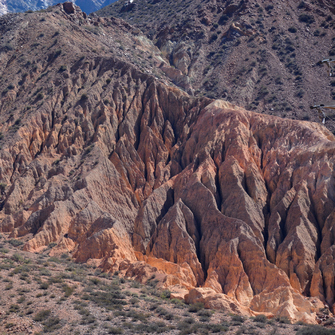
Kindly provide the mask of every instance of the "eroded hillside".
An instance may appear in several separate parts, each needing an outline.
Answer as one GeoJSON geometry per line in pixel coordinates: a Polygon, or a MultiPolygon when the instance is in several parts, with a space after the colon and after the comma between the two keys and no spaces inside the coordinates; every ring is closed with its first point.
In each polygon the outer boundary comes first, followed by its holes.
{"type": "Polygon", "coordinates": [[[225,308],[241,314],[267,313],[315,323],[316,310],[327,303],[332,311],[334,301],[333,273],[334,269],[334,166],[335,138],[326,128],[319,124],[280,118],[251,112],[224,101],[193,97],[173,85],[163,73],[161,68],[169,65],[156,47],[136,29],[119,19],[89,18],[72,5],[56,5],[45,13],[7,15],[1,18],[0,91],[1,149],[0,153],[1,217],[0,230],[11,238],[25,239],[25,251],[39,252],[50,246],[52,255],[68,252],[75,261],[94,264],[106,271],[119,271],[122,275],[145,282],[153,274],[160,274],[162,285],[186,297],[188,303],[203,301],[208,308],[225,308]]]}
{"type": "MultiPolygon", "coordinates": [[[[287,0],[283,1],[237,0],[201,0],[179,1],[135,0],[130,2],[126,0],[120,0],[96,12],[98,15],[119,17],[142,30],[160,49],[174,67],[185,75],[191,87],[188,91],[197,96],[204,95],[211,98],[224,99],[250,110],[291,119],[318,121],[317,113],[309,110],[309,106],[321,102],[327,103],[335,99],[335,82],[328,74],[326,66],[322,68],[317,64],[321,59],[335,55],[334,43],[335,15],[334,1],[324,0],[320,1],[308,0],[303,1],[287,0]]],[[[326,126],[334,132],[334,113],[329,113],[326,126]]]]}

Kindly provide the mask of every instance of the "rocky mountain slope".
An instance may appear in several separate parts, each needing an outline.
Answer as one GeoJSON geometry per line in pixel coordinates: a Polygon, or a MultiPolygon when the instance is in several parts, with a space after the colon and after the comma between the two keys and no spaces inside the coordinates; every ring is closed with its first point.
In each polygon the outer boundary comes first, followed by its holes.
{"type": "Polygon", "coordinates": [[[236,313],[251,315],[262,313],[315,323],[317,311],[326,305],[334,311],[334,227],[335,189],[334,182],[335,136],[322,125],[251,112],[225,101],[193,96],[173,85],[171,74],[174,70],[156,46],[138,30],[120,19],[89,17],[71,4],[66,2],[41,13],[9,14],[0,18],[1,39],[0,54],[0,108],[1,140],[0,161],[1,215],[0,230],[7,238],[24,240],[24,251],[39,252],[51,247],[50,256],[67,252],[78,263],[86,262],[109,272],[118,271],[123,276],[145,282],[154,274],[158,276],[162,286],[170,289],[175,297],[184,297],[187,303],[203,302],[207,308],[226,309],[236,313]]]}
{"type": "MultiPolygon", "coordinates": [[[[171,1],[141,0],[130,2],[126,0],[120,0],[96,12],[98,15],[119,17],[141,29],[160,49],[174,67],[183,73],[190,84],[192,93],[196,96],[204,95],[213,98],[222,98],[245,108],[259,112],[294,119],[318,121],[317,113],[310,111],[308,106],[323,102],[327,103],[335,99],[335,81],[328,77],[326,66],[323,68],[317,65],[321,59],[335,55],[335,5],[333,1],[325,0],[320,1],[308,0],[301,1],[289,0],[281,1],[241,0],[209,0],[171,1]]],[[[334,113],[330,113],[326,125],[331,131],[335,131],[334,113]]]]}
{"type": "MultiPolygon", "coordinates": [[[[30,11],[44,10],[50,6],[58,4],[60,2],[57,0],[0,0],[0,16],[9,13],[21,12],[30,11]]],[[[111,4],[114,0],[73,0],[72,2],[79,6],[84,12],[89,13],[96,11],[107,5],[111,4]]]]}

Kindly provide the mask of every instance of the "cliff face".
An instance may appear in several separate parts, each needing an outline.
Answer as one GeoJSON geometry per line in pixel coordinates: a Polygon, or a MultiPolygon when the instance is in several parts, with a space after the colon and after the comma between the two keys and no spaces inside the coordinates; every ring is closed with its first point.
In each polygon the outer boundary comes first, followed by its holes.
{"type": "Polygon", "coordinates": [[[92,262],[109,272],[117,270],[127,276],[145,281],[154,272],[161,273],[162,284],[172,289],[183,288],[190,290],[187,301],[204,301],[211,308],[227,307],[236,312],[252,314],[257,312],[288,316],[293,319],[315,322],[315,310],[323,304],[334,305],[334,239],[333,235],[335,194],[334,180],[335,138],[328,130],[318,124],[253,113],[221,100],[191,97],[171,84],[163,77],[159,80],[150,74],[164,61],[155,47],[139,31],[116,19],[89,19],[74,6],[74,13],[67,6],[59,5],[44,13],[6,16],[0,21],[4,38],[0,51],[1,91],[0,110],[1,132],[0,170],[1,188],[1,217],[0,230],[12,237],[25,239],[24,251],[38,252],[54,241],[53,254],[68,252],[79,262],[92,262]],[[147,53],[145,62],[141,57],[147,53]]]}

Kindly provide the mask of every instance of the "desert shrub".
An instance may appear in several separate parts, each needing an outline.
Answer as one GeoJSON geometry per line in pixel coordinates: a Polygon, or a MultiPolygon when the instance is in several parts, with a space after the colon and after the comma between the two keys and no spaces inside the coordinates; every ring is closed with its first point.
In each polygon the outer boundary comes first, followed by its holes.
{"type": "Polygon", "coordinates": [[[282,324],[291,324],[291,321],[286,317],[280,316],[279,318],[279,316],[275,318],[276,321],[282,324]]]}
{"type": "MultiPolygon", "coordinates": [[[[54,59],[61,55],[62,51],[59,49],[55,52],[54,57],[54,59]]],[[[56,34],[56,32],[54,36],[58,36],[56,34]]]]}
{"type": "MultiPolygon", "coordinates": [[[[0,184],[0,191],[3,192],[4,192],[7,186],[7,184],[2,182],[0,184]]],[[[0,131],[0,138],[1,140],[4,136],[0,131]]]]}
{"type": "Polygon", "coordinates": [[[75,289],[74,287],[71,287],[67,285],[65,285],[63,286],[64,296],[67,297],[71,296],[75,289]]]}
{"type": "Polygon", "coordinates": [[[22,303],[25,301],[25,296],[21,296],[17,301],[17,303],[21,304],[22,303]]]}
{"type": "Polygon", "coordinates": [[[16,262],[23,262],[24,260],[24,259],[20,254],[16,253],[14,253],[11,258],[16,262]]]}
{"type": "Polygon", "coordinates": [[[17,247],[22,245],[23,243],[24,242],[14,239],[12,239],[7,242],[10,243],[12,246],[17,247]]]}
{"type": "Polygon", "coordinates": [[[58,258],[54,257],[50,257],[48,260],[48,261],[56,263],[61,263],[61,262],[58,258]]]}
{"type": "Polygon", "coordinates": [[[49,284],[62,283],[63,281],[62,277],[61,275],[57,275],[59,276],[51,277],[49,278],[48,281],[49,284]]]}
{"type": "Polygon", "coordinates": [[[157,309],[159,306],[156,302],[155,304],[153,304],[149,306],[149,310],[153,311],[157,309]]]}
{"type": "Polygon", "coordinates": [[[10,282],[5,286],[5,290],[10,290],[14,287],[13,286],[12,282],[10,282]]]}
{"type": "Polygon", "coordinates": [[[193,317],[188,317],[184,319],[183,322],[187,323],[188,324],[193,324],[195,321],[193,317]]]}
{"type": "Polygon", "coordinates": [[[57,317],[51,317],[43,323],[44,327],[43,330],[45,333],[52,332],[62,327],[62,325],[60,323],[61,320],[57,317]]]}
{"type": "Polygon", "coordinates": [[[298,9],[302,9],[305,8],[306,5],[304,1],[301,1],[297,7],[298,9]]]}
{"type": "Polygon", "coordinates": [[[14,304],[10,306],[9,311],[11,313],[15,313],[19,311],[19,306],[15,304],[14,304]]]}
{"type": "Polygon", "coordinates": [[[335,46],[333,46],[331,50],[330,48],[329,55],[330,56],[335,56],[335,46]]]}
{"type": "Polygon", "coordinates": [[[182,321],[177,324],[177,328],[181,331],[189,330],[190,328],[190,323],[189,323],[184,320],[185,321],[182,321]]]}
{"type": "Polygon", "coordinates": [[[136,281],[134,281],[131,283],[131,287],[134,288],[140,288],[140,283],[136,281]]]}
{"type": "Polygon", "coordinates": [[[311,24],[315,21],[313,16],[308,14],[302,14],[300,15],[299,16],[299,21],[302,22],[309,24],[311,24]]]}
{"type": "Polygon", "coordinates": [[[40,275],[45,276],[51,276],[51,272],[47,269],[46,268],[42,268],[39,270],[40,274],[40,275]]]}
{"type": "Polygon", "coordinates": [[[202,303],[198,303],[200,302],[192,304],[191,304],[188,309],[189,312],[194,313],[198,312],[202,309],[204,308],[204,304],[202,303]]]}
{"type": "Polygon", "coordinates": [[[126,316],[130,318],[132,318],[133,323],[134,322],[139,321],[145,322],[147,318],[149,316],[141,312],[137,312],[133,310],[130,310],[130,311],[126,313],[126,316]]]}
{"type": "MultiPolygon", "coordinates": [[[[91,294],[86,296],[87,300],[90,300],[97,304],[99,307],[103,307],[108,310],[117,309],[122,309],[122,306],[127,304],[127,302],[123,299],[125,299],[125,295],[123,295],[120,291],[116,290],[111,290],[107,292],[94,291],[90,293],[91,294]]],[[[84,295],[83,298],[84,300],[84,295]]]]}
{"type": "Polygon", "coordinates": [[[210,38],[209,43],[211,43],[215,41],[216,39],[217,41],[218,35],[217,33],[213,33],[210,38]]]}
{"type": "Polygon", "coordinates": [[[231,318],[232,321],[235,322],[239,323],[243,323],[245,320],[242,316],[238,315],[232,315],[231,318]]]}
{"type": "Polygon", "coordinates": [[[80,322],[81,325],[86,325],[94,323],[96,320],[96,319],[93,315],[89,314],[88,316],[83,317],[81,321],[80,322]]]}
{"type": "Polygon", "coordinates": [[[224,14],[220,17],[220,18],[218,22],[220,25],[224,25],[229,19],[228,15],[224,14]]]}
{"type": "Polygon", "coordinates": [[[138,299],[134,297],[135,298],[131,298],[129,301],[130,303],[134,305],[135,304],[139,302],[139,299],[138,299]]]}
{"type": "Polygon", "coordinates": [[[42,310],[36,314],[33,319],[35,321],[40,322],[45,320],[50,316],[51,312],[50,310],[42,310]]]}
{"type": "Polygon", "coordinates": [[[263,323],[267,322],[267,317],[265,315],[261,314],[259,315],[258,315],[252,320],[255,322],[259,322],[263,323]]]}
{"type": "Polygon", "coordinates": [[[164,290],[161,295],[161,298],[165,299],[163,298],[165,298],[169,299],[171,295],[171,292],[168,290],[164,290]]]}
{"type": "Polygon", "coordinates": [[[83,94],[82,93],[81,98],[80,100],[83,101],[87,100],[88,98],[87,94],[83,94]]]}
{"type": "Polygon", "coordinates": [[[275,81],[276,85],[283,85],[283,83],[281,79],[281,77],[276,77],[275,81]]]}
{"type": "Polygon", "coordinates": [[[296,94],[297,97],[302,98],[304,95],[305,93],[301,88],[296,94]]]}
{"type": "Polygon", "coordinates": [[[123,329],[118,327],[108,327],[107,330],[108,334],[121,334],[123,333],[123,329]]]}
{"type": "Polygon", "coordinates": [[[204,309],[203,309],[197,312],[198,317],[199,316],[204,317],[211,317],[212,315],[212,311],[204,309]]]}
{"type": "Polygon", "coordinates": [[[157,312],[159,316],[164,316],[168,314],[169,312],[165,309],[162,307],[157,307],[155,311],[156,311],[156,314],[157,312]]]}
{"type": "Polygon", "coordinates": [[[59,71],[60,73],[66,71],[67,69],[66,65],[62,65],[59,69],[59,71]]]}
{"type": "Polygon", "coordinates": [[[1,47],[6,51],[10,51],[14,49],[14,47],[9,43],[7,43],[3,46],[1,47]]]}
{"type": "Polygon", "coordinates": [[[49,288],[49,284],[47,282],[43,282],[42,284],[41,282],[40,289],[47,290],[49,288]]]}
{"type": "Polygon", "coordinates": [[[95,285],[99,285],[101,283],[100,279],[93,277],[95,278],[92,278],[91,277],[90,282],[95,285]]]}
{"type": "Polygon", "coordinates": [[[314,325],[308,325],[310,326],[303,327],[298,330],[296,334],[297,335],[333,335],[335,334],[335,330],[333,329],[327,329],[323,327],[314,325]]]}
{"type": "Polygon", "coordinates": [[[36,100],[42,100],[44,98],[44,94],[42,93],[38,93],[36,97],[36,100]]]}

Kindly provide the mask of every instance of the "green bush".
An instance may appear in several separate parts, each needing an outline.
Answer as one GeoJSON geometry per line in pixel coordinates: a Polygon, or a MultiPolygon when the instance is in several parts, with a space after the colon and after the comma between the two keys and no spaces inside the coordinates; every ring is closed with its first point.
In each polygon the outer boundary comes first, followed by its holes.
{"type": "Polygon", "coordinates": [[[20,254],[16,253],[14,253],[11,258],[16,262],[23,262],[24,260],[24,259],[20,254]]]}
{"type": "Polygon", "coordinates": [[[7,242],[10,243],[12,246],[16,247],[20,246],[24,244],[23,242],[15,239],[12,239],[7,242]]]}
{"type": "Polygon", "coordinates": [[[161,295],[161,298],[166,299],[167,298],[168,300],[171,296],[171,292],[168,290],[164,290],[161,295]]]}

